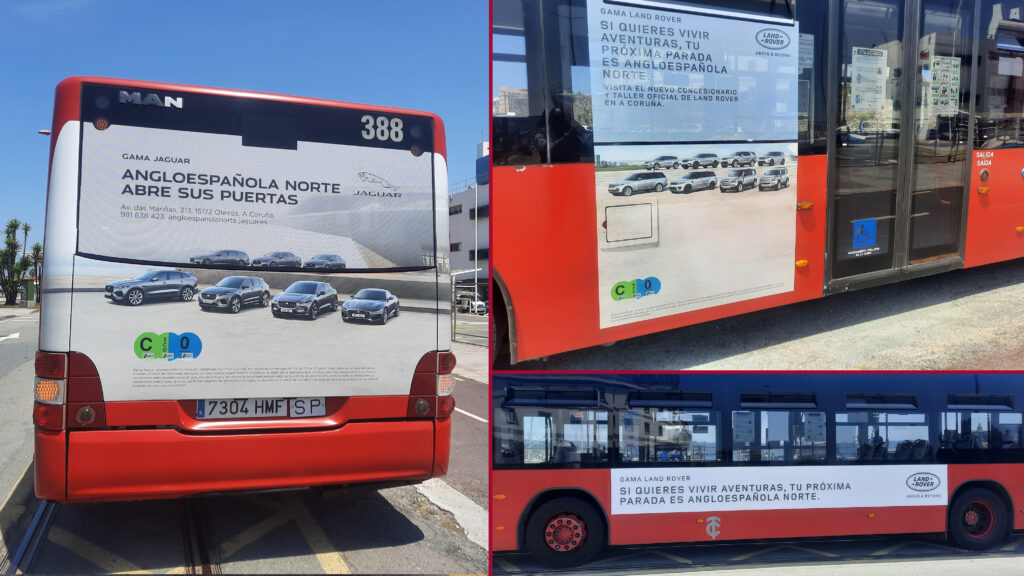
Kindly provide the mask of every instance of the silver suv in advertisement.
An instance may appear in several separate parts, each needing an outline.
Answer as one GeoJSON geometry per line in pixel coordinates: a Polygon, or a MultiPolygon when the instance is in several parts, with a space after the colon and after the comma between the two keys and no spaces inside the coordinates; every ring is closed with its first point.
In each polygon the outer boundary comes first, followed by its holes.
{"type": "Polygon", "coordinates": [[[660,156],[652,160],[644,162],[644,167],[650,170],[659,170],[663,168],[677,168],[681,165],[679,159],[675,156],[660,156]]]}
{"type": "Polygon", "coordinates": [[[714,172],[710,171],[692,171],[684,174],[678,179],[672,181],[669,186],[669,190],[673,193],[689,193],[693,191],[711,189],[715,189],[717,185],[717,178],[714,172]]]}
{"type": "Polygon", "coordinates": [[[722,160],[722,165],[735,167],[743,165],[744,166],[752,166],[757,162],[758,158],[754,152],[748,151],[738,151],[724,157],[722,160]]]}
{"type": "Polygon", "coordinates": [[[154,299],[175,299],[188,302],[192,300],[197,288],[197,279],[191,273],[180,271],[157,271],[150,270],[141,273],[132,278],[109,283],[105,287],[105,298],[118,303],[126,303],[132,306],[137,306],[154,299]]]}
{"type": "Polygon", "coordinates": [[[228,276],[219,281],[216,285],[201,291],[197,300],[201,310],[228,310],[232,313],[238,313],[243,305],[257,305],[265,308],[270,303],[270,288],[262,278],[246,276],[228,276]]]}
{"type": "Polygon", "coordinates": [[[781,167],[768,169],[762,177],[760,181],[759,188],[761,190],[771,189],[776,190],[789,187],[790,183],[790,178],[787,168],[781,167]]]}
{"type": "Polygon", "coordinates": [[[756,170],[749,168],[743,169],[735,169],[730,171],[729,175],[721,179],[720,186],[720,191],[723,192],[731,191],[740,192],[747,189],[756,187],[758,182],[756,170]]]}
{"type": "Polygon", "coordinates": [[[608,192],[614,195],[630,196],[635,192],[639,192],[652,190],[660,193],[668,184],[666,176],[660,172],[636,172],[621,180],[613,182],[609,185],[608,192]]]}
{"type": "Polygon", "coordinates": [[[250,261],[249,257],[245,252],[237,250],[220,250],[213,252],[197,255],[190,258],[190,262],[194,264],[209,265],[250,266],[250,261]]]}
{"type": "Polygon", "coordinates": [[[682,166],[689,169],[705,167],[711,167],[716,168],[719,166],[720,162],[718,155],[713,153],[701,153],[685,159],[681,163],[682,166]]]}
{"type": "Polygon", "coordinates": [[[760,156],[757,161],[758,165],[766,165],[773,166],[777,164],[780,165],[784,165],[786,161],[785,153],[778,151],[771,151],[760,156]]]}

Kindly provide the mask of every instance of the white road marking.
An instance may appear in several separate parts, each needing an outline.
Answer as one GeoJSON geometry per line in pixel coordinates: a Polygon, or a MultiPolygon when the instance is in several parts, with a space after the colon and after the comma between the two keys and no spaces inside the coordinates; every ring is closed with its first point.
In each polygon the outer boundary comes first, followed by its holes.
{"type": "Polygon", "coordinates": [[[417,490],[435,505],[453,514],[456,520],[466,533],[467,538],[486,550],[489,542],[487,533],[488,515],[487,510],[450,486],[438,478],[431,478],[417,485],[417,490]]]}
{"type": "Polygon", "coordinates": [[[20,332],[18,333],[14,333],[10,335],[0,337],[0,342],[1,342],[8,339],[18,339],[20,336],[20,332]]]}
{"type": "Polygon", "coordinates": [[[474,419],[487,424],[487,420],[483,418],[456,407],[455,411],[474,419]]]}

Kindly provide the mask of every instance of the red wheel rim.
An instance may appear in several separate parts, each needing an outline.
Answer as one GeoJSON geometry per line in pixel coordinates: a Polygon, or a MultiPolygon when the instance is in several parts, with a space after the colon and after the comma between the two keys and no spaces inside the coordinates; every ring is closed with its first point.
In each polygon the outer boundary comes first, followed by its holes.
{"type": "Polygon", "coordinates": [[[560,552],[568,552],[578,549],[584,542],[587,536],[585,524],[578,516],[567,513],[561,513],[551,518],[545,525],[545,541],[551,549],[560,552]]]}
{"type": "Polygon", "coordinates": [[[991,506],[986,502],[982,501],[972,501],[968,505],[964,512],[962,519],[963,526],[968,536],[975,539],[983,539],[990,535],[994,529],[995,525],[995,513],[991,506]]]}

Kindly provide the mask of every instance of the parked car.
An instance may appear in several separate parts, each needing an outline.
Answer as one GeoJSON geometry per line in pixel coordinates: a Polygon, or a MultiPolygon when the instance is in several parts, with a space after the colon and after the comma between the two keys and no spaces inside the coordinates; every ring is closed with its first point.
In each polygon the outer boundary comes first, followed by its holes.
{"type": "Polygon", "coordinates": [[[194,264],[214,265],[250,266],[250,261],[249,257],[245,252],[237,250],[220,250],[218,251],[197,255],[190,258],[190,262],[194,264]]]}
{"type": "Polygon", "coordinates": [[[300,257],[291,252],[278,251],[274,252],[270,252],[258,258],[252,260],[253,267],[268,267],[272,268],[279,267],[301,267],[302,263],[300,257]]]}
{"type": "Polygon", "coordinates": [[[233,313],[237,313],[243,305],[257,305],[265,307],[270,303],[270,289],[268,285],[262,278],[249,276],[228,276],[219,281],[215,286],[207,288],[200,292],[197,302],[202,310],[226,309],[233,313]]]}
{"type": "Polygon", "coordinates": [[[784,165],[786,161],[786,156],[784,152],[778,151],[771,151],[759,156],[757,160],[758,165],[767,165],[771,166],[778,165],[784,165]]]}
{"type": "Polygon", "coordinates": [[[740,166],[752,166],[757,162],[758,158],[754,152],[750,151],[738,151],[724,157],[722,160],[722,165],[735,167],[740,166]]]}
{"type": "Polygon", "coordinates": [[[342,320],[346,322],[356,320],[363,320],[385,324],[390,317],[399,317],[399,299],[388,290],[367,288],[359,291],[342,304],[342,320]]]}
{"type": "Polygon", "coordinates": [[[310,281],[300,281],[292,283],[288,288],[274,296],[271,302],[271,309],[273,316],[277,317],[291,315],[304,315],[311,320],[315,320],[318,316],[320,311],[325,308],[332,310],[338,310],[338,298],[336,290],[329,283],[310,281]]]}
{"type": "Polygon", "coordinates": [[[643,163],[648,170],[659,170],[663,168],[677,168],[681,165],[679,159],[675,156],[660,156],[652,160],[643,163]]]}
{"type": "Polygon", "coordinates": [[[758,182],[757,177],[756,170],[751,168],[735,169],[731,171],[728,176],[721,179],[719,188],[721,192],[733,191],[740,192],[748,188],[756,187],[758,182]]]}
{"type": "Polygon", "coordinates": [[[691,169],[705,167],[712,167],[716,168],[719,166],[720,162],[718,155],[713,153],[701,153],[682,160],[681,165],[685,168],[691,169]]]}
{"type": "Polygon", "coordinates": [[[684,174],[678,179],[671,182],[668,189],[673,193],[689,193],[696,190],[715,189],[717,186],[717,178],[714,172],[710,171],[691,171],[684,174]]]}
{"type": "Polygon", "coordinates": [[[790,177],[787,168],[782,167],[768,169],[760,180],[759,187],[762,191],[769,188],[776,190],[789,187],[790,183],[790,177]]]}
{"type": "Polygon", "coordinates": [[[608,192],[614,195],[620,195],[629,196],[636,192],[652,190],[660,193],[667,185],[667,178],[662,172],[636,172],[621,180],[613,182],[609,185],[608,192]]]}
{"type": "Polygon", "coordinates": [[[186,302],[192,300],[197,288],[197,279],[191,273],[180,271],[150,270],[141,273],[130,279],[114,281],[105,286],[105,298],[118,303],[126,303],[132,306],[137,306],[152,299],[178,299],[186,302]]]}
{"type": "Polygon", "coordinates": [[[305,268],[320,269],[346,269],[346,263],[344,259],[337,255],[329,254],[318,254],[309,259],[307,259],[304,266],[305,268]]]}

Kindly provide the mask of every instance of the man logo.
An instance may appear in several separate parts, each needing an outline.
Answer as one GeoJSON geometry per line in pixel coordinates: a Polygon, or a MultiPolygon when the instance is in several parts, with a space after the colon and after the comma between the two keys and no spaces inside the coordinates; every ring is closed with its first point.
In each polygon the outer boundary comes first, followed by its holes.
{"type": "Polygon", "coordinates": [[[714,540],[718,538],[717,537],[721,533],[719,529],[721,525],[721,521],[719,517],[715,516],[712,516],[705,519],[706,525],[707,523],[706,530],[707,534],[714,540]]]}
{"type": "Polygon", "coordinates": [[[151,93],[143,96],[138,92],[129,92],[122,90],[119,94],[119,103],[125,103],[139,105],[155,106],[167,108],[183,108],[183,97],[177,97],[165,96],[162,98],[156,94],[151,93]]]}

